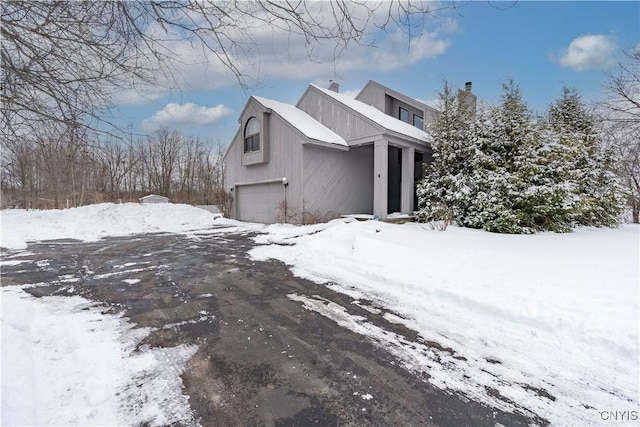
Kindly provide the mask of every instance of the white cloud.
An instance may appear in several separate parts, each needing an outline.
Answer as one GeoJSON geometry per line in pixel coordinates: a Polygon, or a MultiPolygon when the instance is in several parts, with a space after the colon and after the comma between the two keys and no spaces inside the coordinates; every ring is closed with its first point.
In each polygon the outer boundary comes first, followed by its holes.
{"type": "MultiPolygon", "coordinates": [[[[159,83],[151,88],[121,94],[117,100],[127,104],[146,103],[177,87],[186,92],[199,92],[237,85],[238,79],[221,61],[221,57],[227,58],[241,75],[246,76],[248,84],[276,79],[309,81],[320,78],[324,81],[354,71],[390,71],[403,68],[426,59],[433,59],[445,52],[452,43],[443,35],[456,31],[456,21],[452,19],[439,20],[436,11],[422,20],[422,27],[412,30],[421,32],[410,37],[399,27],[388,27],[387,32],[379,31],[375,25],[380,25],[388,19],[388,15],[401,13],[390,9],[386,2],[366,2],[366,7],[349,4],[354,21],[363,23],[363,31],[366,35],[361,44],[351,42],[348,47],[337,46],[336,40],[326,40],[321,36],[323,29],[308,29],[319,33],[319,41],[311,42],[299,32],[284,25],[267,25],[230,8],[229,13],[239,24],[238,28],[225,27],[228,31],[222,39],[206,39],[210,46],[226,45],[226,56],[221,56],[188,40],[177,38],[170,40],[154,25],[148,30],[164,41],[162,47],[167,55],[174,59],[175,72],[161,77],[159,83]]],[[[329,28],[335,25],[332,8],[325,2],[310,2],[303,5],[306,11],[329,28]]]]}
{"type": "Polygon", "coordinates": [[[221,104],[214,107],[207,107],[189,103],[183,104],[169,103],[162,109],[158,111],[151,117],[142,121],[141,125],[144,130],[149,131],[153,131],[165,126],[169,128],[175,129],[195,127],[205,127],[215,125],[220,119],[233,113],[233,110],[221,104]]]}
{"type": "MultiPolygon", "coordinates": [[[[350,97],[354,98],[360,93],[361,89],[356,89],[358,90],[351,90],[341,91],[342,94],[350,97]]],[[[323,84],[327,84],[325,83],[321,84],[319,84],[319,86],[324,87],[323,84]]]]}
{"type": "Polygon", "coordinates": [[[616,63],[615,55],[617,50],[615,43],[607,35],[582,35],[571,42],[568,48],[563,50],[559,56],[558,61],[562,66],[574,69],[578,71],[582,71],[594,69],[604,69],[613,67],[616,63]]]}
{"type": "MultiPolygon", "coordinates": [[[[449,40],[440,39],[438,33],[431,33],[425,32],[408,42],[401,30],[394,33],[389,33],[385,39],[374,48],[366,46],[359,46],[351,50],[338,60],[336,68],[342,72],[362,70],[389,71],[400,69],[427,59],[432,59],[444,53],[451,43],[449,40]]],[[[326,59],[330,61],[330,57],[326,59]]]]}
{"type": "Polygon", "coordinates": [[[435,98],[431,99],[419,99],[417,100],[431,107],[436,109],[440,109],[441,104],[441,100],[438,98],[435,98]]]}

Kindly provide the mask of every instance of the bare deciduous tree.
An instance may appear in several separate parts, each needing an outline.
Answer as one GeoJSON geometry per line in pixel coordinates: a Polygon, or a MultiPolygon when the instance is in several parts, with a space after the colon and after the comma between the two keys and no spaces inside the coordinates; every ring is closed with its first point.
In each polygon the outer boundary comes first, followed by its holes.
{"type": "Polygon", "coordinates": [[[166,128],[162,128],[151,136],[147,136],[147,142],[145,147],[146,155],[144,160],[146,163],[149,175],[150,191],[155,192],[167,197],[171,197],[173,187],[172,183],[179,165],[179,161],[183,143],[183,138],[175,131],[170,131],[166,128]]]}
{"type": "Polygon", "coordinates": [[[628,197],[628,204],[632,213],[632,220],[635,224],[640,222],[640,46],[627,53],[626,61],[620,63],[615,73],[610,74],[605,87],[607,96],[604,103],[605,134],[609,143],[616,151],[620,159],[619,171],[627,189],[628,197]]]}
{"type": "Polygon", "coordinates": [[[217,205],[228,214],[229,196],[225,190],[223,154],[219,144],[217,152],[212,151],[212,143],[189,137],[184,137],[175,132],[163,129],[147,138],[124,144],[114,141],[90,143],[86,133],[75,130],[50,129],[40,135],[22,138],[8,150],[3,150],[2,187],[2,207],[13,206],[28,208],[54,208],[73,207],[105,201],[137,201],[139,197],[151,192],[170,196],[173,202],[179,203],[217,205]]]}
{"type": "Polygon", "coordinates": [[[612,147],[620,160],[617,168],[626,189],[627,197],[627,203],[630,209],[632,216],[631,218],[633,223],[640,223],[640,135],[639,128],[626,127],[615,123],[609,123],[605,128],[605,137],[610,146],[612,147]]]}
{"type": "Polygon", "coordinates": [[[103,177],[100,190],[108,195],[110,199],[116,200],[120,200],[125,186],[125,180],[135,165],[137,161],[130,161],[130,154],[133,150],[133,147],[124,145],[121,143],[109,140],[101,144],[99,151],[100,153],[99,159],[103,177]]]}
{"type": "Polygon", "coordinates": [[[627,59],[623,62],[619,63],[617,71],[610,74],[605,87],[607,94],[606,107],[611,111],[610,119],[622,124],[635,128],[640,128],[640,46],[627,53],[627,59]]]}
{"type": "Polygon", "coordinates": [[[2,127],[5,139],[15,139],[43,123],[54,121],[64,123],[74,120],[93,128],[104,128],[105,114],[120,92],[137,87],[147,88],[164,82],[170,86],[175,85],[173,61],[176,40],[187,40],[232,72],[243,86],[253,78],[240,64],[250,63],[257,43],[256,36],[261,29],[268,28],[304,38],[308,53],[319,43],[333,43],[336,56],[352,43],[367,43],[367,32],[378,29],[399,28],[411,35],[419,33],[424,22],[422,18],[436,7],[434,3],[408,0],[382,1],[333,0],[324,2],[286,1],[226,1],[206,0],[193,2],[176,0],[117,1],[27,1],[8,0],[0,3],[1,15],[0,22],[2,71],[1,75],[2,127]]]}

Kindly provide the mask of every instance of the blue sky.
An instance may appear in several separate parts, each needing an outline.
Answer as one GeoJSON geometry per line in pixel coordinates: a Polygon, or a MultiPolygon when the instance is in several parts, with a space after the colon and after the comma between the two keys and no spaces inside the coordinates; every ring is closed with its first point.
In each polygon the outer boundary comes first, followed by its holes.
{"type": "Polygon", "coordinates": [[[378,46],[374,48],[353,47],[332,62],[333,46],[324,45],[315,48],[312,62],[302,44],[282,34],[261,34],[255,39],[271,41],[254,47],[256,52],[245,66],[261,81],[244,92],[230,74],[200,53],[196,53],[186,44],[175,44],[181,63],[180,89],[167,93],[156,89],[143,98],[130,94],[119,108],[115,122],[138,133],[147,133],[162,125],[226,146],[237,129],[237,119],[246,101],[251,94],[295,104],[310,82],[327,87],[329,79],[338,81],[341,92],[356,93],[369,80],[375,80],[393,89],[424,101],[434,100],[445,79],[455,86],[462,87],[466,81],[472,81],[474,93],[488,102],[497,102],[502,82],[511,77],[520,85],[526,100],[534,110],[542,111],[560,92],[562,84],[576,87],[588,103],[601,97],[607,70],[612,72],[625,51],[640,44],[640,2],[528,2],[483,2],[441,3],[456,8],[442,11],[426,19],[422,34],[411,41],[395,30],[388,34],[372,33],[378,46]]]}

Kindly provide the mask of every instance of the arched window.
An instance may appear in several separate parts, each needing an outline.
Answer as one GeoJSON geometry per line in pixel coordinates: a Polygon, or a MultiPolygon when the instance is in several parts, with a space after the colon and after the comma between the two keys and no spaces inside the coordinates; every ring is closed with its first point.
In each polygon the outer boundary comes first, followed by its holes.
{"type": "Polygon", "coordinates": [[[251,117],[247,122],[245,127],[244,136],[244,152],[247,153],[261,150],[260,149],[260,129],[261,129],[259,120],[255,117],[251,117]]]}

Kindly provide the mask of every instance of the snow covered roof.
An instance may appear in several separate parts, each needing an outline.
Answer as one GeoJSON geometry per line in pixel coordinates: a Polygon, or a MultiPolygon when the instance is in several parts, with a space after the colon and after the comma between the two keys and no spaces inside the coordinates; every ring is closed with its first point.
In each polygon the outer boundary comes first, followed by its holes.
{"type": "Polygon", "coordinates": [[[349,96],[328,90],[312,84],[310,85],[315,88],[355,111],[377,123],[388,130],[423,141],[428,142],[431,140],[430,135],[418,128],[408,123],[402,121],[384,113],[371,105],[366,104],[349,96]]]}
{"type": "Polygon", "coordinates": [[[164,196],[152,194],[150,194],[139,198],[139,201],[149,200],[156,199],[160,200],[160,199],[169,201],[169,198],[164,196]]]}
{"type": "Polygon", "coordinates": [[[287,104],[261,97],[254,96],[252,97],[264,106],[274,111],[285,120],[307,137],[313,140],[349,147],[347,143],[344,139],[300,109],[293,105],[287,104]]]}

